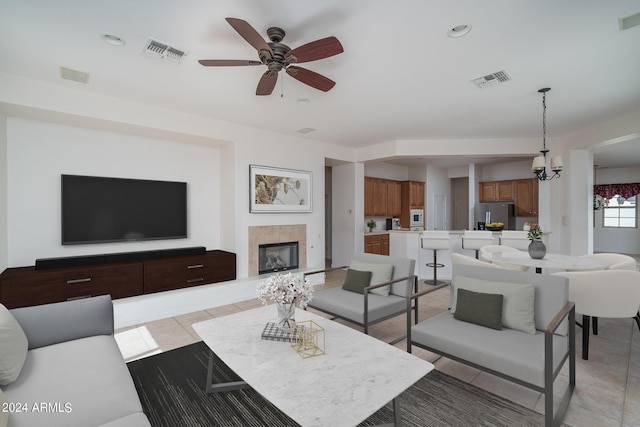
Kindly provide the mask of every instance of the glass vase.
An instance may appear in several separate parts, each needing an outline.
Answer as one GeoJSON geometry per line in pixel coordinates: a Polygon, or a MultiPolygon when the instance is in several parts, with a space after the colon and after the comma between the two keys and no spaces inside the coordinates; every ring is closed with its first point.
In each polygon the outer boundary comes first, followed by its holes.
{"type": "Polygon", "coordinates": [[[536,259],[543,259],[546,254],[546,247],[544,243],[540,240],[532,240],[528,247],[528,252],[531,258],[536,259]]]}
{"type": "Polygon", "coordinates": [[[277,311],[278,315],[277,326],[280,330],[289,331],[295,328],[295,301],[291,303],[277,303],[277,311]]]}

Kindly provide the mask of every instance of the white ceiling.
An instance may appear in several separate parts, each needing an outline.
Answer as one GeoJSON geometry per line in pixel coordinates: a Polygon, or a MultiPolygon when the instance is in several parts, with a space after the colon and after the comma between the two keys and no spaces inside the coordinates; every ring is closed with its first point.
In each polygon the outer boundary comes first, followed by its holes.
{"type": "MultiPolygon", "coordinates": [[[[552,87],[547,96],[547,136],[561,136],[640,109],[640,26],[620,32],[617,19],[640,11],[638,0],[396,0],[268,0],[182,0],[178,1],[134,0],[89,1],[83,0],[23,0],[1,2],[0,14],[0,72],[19,75],[77,89],[102,93],[264,129],[356,148],[387,141],[408,139],[533,137],[541,135],[541,98],[538,88],[552,87]],[[324,94],[282,73],[272,96],[255,97],[255,88],[265,67],[202,67],[197,59],[258,59],[255,50],[224,20],[228,16],[247,20],[266,39],[267,27],[281,26],[287,33],[283,42],[293,48],[326,36],[335,35],[345,48],[341,55],[300,65],[338,82],[332,90],[324,94]],[[143,47],[149,37],[189,53],[180,65],[143,55],[143,47]],[[505,69],[512,81],[479,90],[469,80],[505,69]],[[91,73],[88,85],[60,79],[60,66],[91,73]],[[447,30],[461,24],[472,25],[471,33],[461,38],[448,38],[447,30]],[[102,32],[125,38],[125,46],[111,46],[100,39],[102,32]],[[316,131],[302,135],[295,131],[310,127],[316,131]],[[310,99],[308,105],[296,102],[300,98],[310,99]]],[[[640,164],[640,139],[629,145],[636,165],[640,164]]],[[[632,155],[617,148],[621,158],[628,162],[632,155]]]]}

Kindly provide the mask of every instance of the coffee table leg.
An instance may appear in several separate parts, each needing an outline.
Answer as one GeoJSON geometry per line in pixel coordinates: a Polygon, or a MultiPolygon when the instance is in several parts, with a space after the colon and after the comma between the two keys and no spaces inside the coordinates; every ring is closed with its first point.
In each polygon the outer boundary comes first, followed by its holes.
{"type": "Polygon", "coordinates": [[[223,392],[227,391],[236,390],[249,387],[245,381],[238,381],[222,383],[213,384],[213,374],[215,362],[220,360],[214,353],[211,349],[209,352],[209,356],[207,374],[206,385],[205,387],[206,393],[212,393],[223,392]]]}
{"type": "Polygon", "coordinates": [[[393,423],[382,424],[374,426],[372,427],[401,427],[402,425],[399,400],[398,398],[394,398],[392,402],[393,407],[394,421],[393,423]]]}

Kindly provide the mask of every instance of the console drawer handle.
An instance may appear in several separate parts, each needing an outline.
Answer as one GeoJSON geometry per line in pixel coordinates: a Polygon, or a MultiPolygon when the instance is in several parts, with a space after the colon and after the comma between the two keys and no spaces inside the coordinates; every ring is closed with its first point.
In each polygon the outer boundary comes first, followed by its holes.
{"type": "Polygon", "coordinates": [[[190,265],[186,267],[189,269],[203,268],[205,266],[202,264],[196,264],[194,265],[190,265]]]}
{"type": "Polygon", "coordinates": [[[192,279],[188,279],[187,282],[188,283],[192,283],[199,282],[204,280],[204,278],[196,278],[192,279]]]}
{"type": "Polygon", "coordinates": [[[66,283],[69,284],[73,284],[80,283],[89,282],[93,279],[89,278],[84,278],[80,279],[75,279],[67,280],[66,283]]]}

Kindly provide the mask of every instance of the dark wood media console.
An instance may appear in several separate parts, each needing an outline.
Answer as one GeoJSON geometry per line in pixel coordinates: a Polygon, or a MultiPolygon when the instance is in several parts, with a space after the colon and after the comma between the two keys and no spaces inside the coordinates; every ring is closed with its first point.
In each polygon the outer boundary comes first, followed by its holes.
{"type": "Polygon", "coordinates": [[[105,294],[110,294],[115,299],[236,279],[236,254],[220,250],[212,250],[200,255],[167,257],[125,262],[117,262],[102,264],[59,268],[39,269],[29,267],[7,268],[0,276],[0,302],[8,308],[23,307],[105,294]]]}

